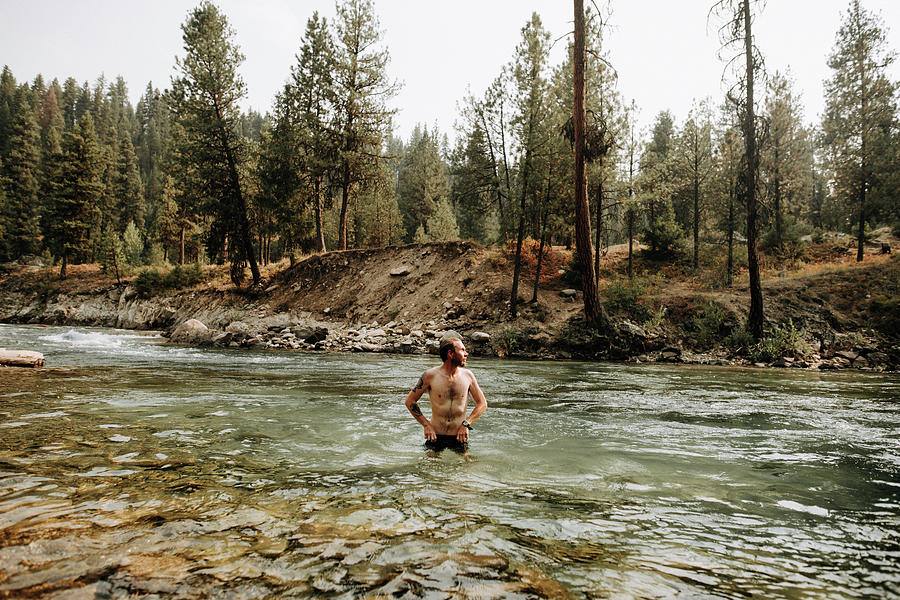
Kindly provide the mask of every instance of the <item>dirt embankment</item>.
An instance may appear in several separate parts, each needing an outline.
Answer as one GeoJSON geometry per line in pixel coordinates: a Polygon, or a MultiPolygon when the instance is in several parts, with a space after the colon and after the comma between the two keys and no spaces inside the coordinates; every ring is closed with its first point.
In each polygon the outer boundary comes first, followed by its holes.
{"type": "MultiPolygon", "coordinates": [[[[88,325],[168,331],[181,342],[237,347],[402,352],[434,352],[439,336],[451,329],[463,335],[475,353],[536,358],[574,358],[735,364],[761,360],[739,344],[740,326],[747,312],[746,286],[711,287],[696,276],[660,272],[665,267],[638,261],[635,284],[624,279],[625,249],[613,249],[602,258],[604,297],[616,331],[600,335],[582,324],[581,294],[561,274],[570,254],[558,248],[545,258],[537,302],[532,302],[535,267],[534,252],[527,255],[519,286],[520,310],[515,320],[510,315],[511,258],[504,250],[459,242],[328,253],[307,258],[292,266],[282,264],[265,268],[265,283],[257,290],[235,290],[220,267],[209,269],[207,281],[181,290],[142,288],[133,276],[119,284],[93,266],[73,267],[67,281],[57,281],[55,270],[7,266],[0,274],[0,322],[88,325]]],[[[848,261],[828,262],[794,271],[772,267],[774,276],[763,280],[768,325],[794,336],[791,356],[767,356],[763,362],[785,366],[848,367],[897,370],[900,365],[900,329],[895,311],[900,293],[900,260],[873,255],[859,266],[848,261]]]]}

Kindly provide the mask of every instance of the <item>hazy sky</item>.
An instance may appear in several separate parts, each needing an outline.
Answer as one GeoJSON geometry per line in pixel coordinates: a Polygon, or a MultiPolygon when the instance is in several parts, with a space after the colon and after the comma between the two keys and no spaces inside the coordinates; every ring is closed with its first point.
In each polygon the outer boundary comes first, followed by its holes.
{"type": "MultiPolygon", "coordinates": [[[[535,10],[556,42],[551,62],[560,63],[572,24],[572,2],[565,0],[374,0],[391,58],[390,74],[404,86],[395,99],[395,133],[406,140],[416,123],[435,125],[452,136],[458,103],[469,88],[479,95],[512,57],[523,25],[535,10]]],[[[109,79],[124,76],[134,104],[150,81],[160,89],[168,87],[177,55],[183,55],[180,26],[196,2],[179,0],[0,0],[0,64],[8,64],[18,82],[29,81],[39,72],[47,79],[72,77],[92,84],[102,73],[109,79]]],[[[680,123],[695,100],[710,96],[716,104],[723,96],[723,64],[718,57],[718,20],[706,17],[713,0],[597,0],[597,5],[611,12],[606,47],[619,76],[618,88],[628,103],[633,97],[640,111],[640,123],[647,126],[658,112],[669,108],[680,123]]],[[[246,57],[241,73],[248,87],[247,107],[266,113],[289,75],[307,19],[315,9],[328,18],[334,15],[334,3],[323,0],[218,0],[246,57]]],[[[770,71],[790,69],[805,106],[806,121],[816,122],[822,110],[822,82],[830,75],[826,60],[849,0],[768,0],[754,30],[770,71]]],[[[899,52],[900,1],[894,0],[862,0],[863,6],[880,13],[888,31],[889,46],[899,52]]],[[[894,62],[890,77],[900,80],[900,62],[894,62]]]]}

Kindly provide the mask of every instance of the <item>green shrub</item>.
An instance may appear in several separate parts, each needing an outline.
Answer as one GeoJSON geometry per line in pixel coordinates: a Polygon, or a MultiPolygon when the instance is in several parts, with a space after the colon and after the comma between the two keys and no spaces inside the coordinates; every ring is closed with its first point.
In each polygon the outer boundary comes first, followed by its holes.
{"type": "Polygon", "coordinates": [[[792,320],[788,320],[788,324],[776,325],[770,333],[749,349],[749,358],[754,362],[771,362],[782,357],[802,358],[808,355],[812,349],[804,339],[802,333],[794,327],[792,320]]]}
{"type": "Polygon", "coordinates": [[[662,324],[667,313],[667,307],[664,305],[660,305],[656,310],[651,312],[651,316],[640,325],[647,331],[651,333],[659,333],[662,327],[662,324]]]}
{"type": "Polygon", "coordinates": [[[729,348],[739,353],[747,353],[754,344],[755,342],[752,333],[743,326],[739,326],[734,328],[728,336],[724,340],[725,345],[729,348]]]}
{"type": "Polygon", "coordinates": [[[177,289],[193,286],[204,281],[205,276],[199,265],[195,263],[185,268],[178,265],[169,271],[164,278],[163,283],[165,287],[177,289]]]}
{"type": "Polygon", "coordinates": [[[675,257],[683,252],[684,233],[674,218],[670,211],[659,218],[644,231],[643,240],[648,247],[647,254],[654,258],[662,259],[675,257]]]}
{"type": "Polygon", "coordinates": [[[694,319],[694,323],[697,329],[696,339],[701,342],[708,344],[713,342],[721,337],[722,330],[725,323],[729,316],[727,310],[720,305],[713,302],[706,302],[698,308],[697,313],[694,319]]]}
{"type": "Polygon", "coordinates": [[[193,264],[187,267],[176,266],[164,274],[155,269],[146,269],[141,271],[136,278],[134,284],[138,296],[144,299],[171,289],[179,289],[193,286],[205,280],[205,275],[198,264],[193,264]]]}
{"type": "Polygon", "coordinates": [[[634,321],[639,322],[647,320],[651,317],[651,312],[645,304],[643,297],[647,290],[646,280],[642,278],[636,278],[632,280],[624,279],[617,279],[610,282],[602,289],[601,294],[604,305],[608,311],[616,313],[623,313],[631,316],[634,321]]]}
{"type": "Polygon", "coordinates": [[[513,356],[522,352],[528,345],[530,333],[529,331],[511,327],[507,327],[496,333],[491,339],[491,344],[492,348],[497,355],[501,357],[506,357],[513,356]]]}
{"type": "MultiPolygon", "coordinates": [[[[814,232],[813,228],[807,224],[799,221],[788,215],[785,214],[782,225],[782,234],[781,241],[783,247],[789,244],[796,244],[800,243],[803,237],[814,232]]],[[[769,229],[765,232],[760,241],[760,245],[763,250],[770,250],[776,248],[777,242],[777,234],[774,221],[769,229]]]]}

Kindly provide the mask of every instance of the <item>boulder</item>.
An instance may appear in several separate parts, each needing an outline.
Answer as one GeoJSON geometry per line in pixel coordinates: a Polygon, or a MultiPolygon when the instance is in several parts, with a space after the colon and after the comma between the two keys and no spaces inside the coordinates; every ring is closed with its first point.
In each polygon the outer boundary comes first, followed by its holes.
{"type": "Polygon", "coordinates": [[[390,271],[390,276],[395,277],[402,277],[410,274],[412,270],[410,266],[402,265],[403,266],[396,267],[390,271]]]}
{"type": "Polygon", "coordinates": [[[487,332],[476,331],[469,336],[472,341],[478,343],[488,342],[491,338],[490,334],[486,333],[487,332]]]}
{"type": "Polygon", "coordinates": [[[577,290],[571,288],[567,288],[560,291],[560,296],[561,296],[565,298],[575,298],[577,294],[577,290]]]}
{"type": "Polygon", "coordinates": [[[184,342],[188,343],[196,341],[208,336],[209,330],[205,324],[196,319],[188,319],[176,327],[170,337],[170,341],[175,342],[184,342]]]}

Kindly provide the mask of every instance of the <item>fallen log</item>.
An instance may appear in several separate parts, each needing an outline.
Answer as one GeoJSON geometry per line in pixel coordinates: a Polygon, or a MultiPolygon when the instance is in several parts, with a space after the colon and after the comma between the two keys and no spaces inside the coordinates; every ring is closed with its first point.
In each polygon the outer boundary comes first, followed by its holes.
{"type": "Polygon", "coordinates": [[[0,365],[5,366],[28,367],[42,367],[44,363],[44,355],[38,352],[28,351],[20,351],[0,349],[0,365]]]}

